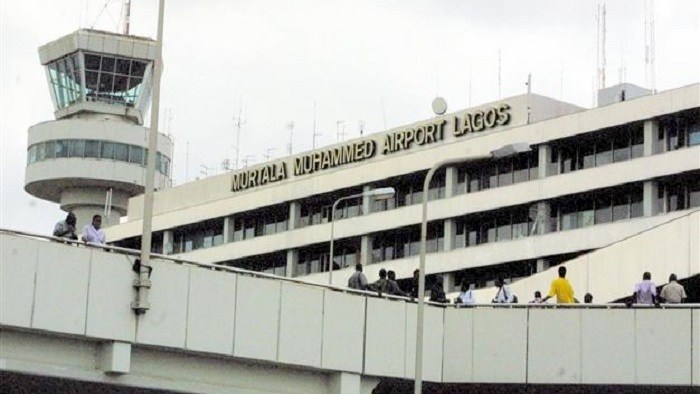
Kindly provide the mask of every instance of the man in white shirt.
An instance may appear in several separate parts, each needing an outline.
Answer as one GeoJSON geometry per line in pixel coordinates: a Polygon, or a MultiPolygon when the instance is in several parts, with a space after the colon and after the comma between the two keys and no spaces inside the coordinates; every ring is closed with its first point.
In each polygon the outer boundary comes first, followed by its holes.
{"type": "Polygon", "coordinates": [[[496,281],[496,285],[499,289],[495,298],[491,301],[494,303],[512,303],[514,299],[513,294],[509,287],[505,285],[504,281],[500,276],[496,281]]]}
{"type": "Polygon", "coordinates": [[[634,294],[634,302],[641,304],[652,305],[657,303],[657,299],[656,286],[651,280],[651,275],[648,271],[643,274],[643,281],[635,285],[634,294]]]}
{"type": "Polygon", "coordinates": [[[663,287],[660,293],[660,297],[664,302],[671,303],[680,303],[684,302],[687,297],[687,295],[683,286],[677,282],[677,277],[675,274],[671,274],[669,279],[669,283],[663,287]]]}
{"type": "Polygon", "coordinates": [[[101,215],[94,215],[92,221],[92,223],[85,226],[83,232],[82,238],[83,242],[102,245],[106,243],[106,238],[104,232],[100,229],[101,225],[101,215]]]}

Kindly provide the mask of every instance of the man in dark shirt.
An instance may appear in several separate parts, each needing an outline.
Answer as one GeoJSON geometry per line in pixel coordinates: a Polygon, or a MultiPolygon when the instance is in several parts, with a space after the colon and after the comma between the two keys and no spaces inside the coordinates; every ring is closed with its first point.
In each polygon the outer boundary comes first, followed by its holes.
{"type": "Polygon", "coordinates": [[[406,296],[408,294],[401,290],[401,289],[396,280],[396,276],[395,272],[390,270],[389,272],[388,270],[388,286],[387,293],[391,295],[406,296]]]}
{"type": "Polygon", "coordinates": [[[348,287],[354,289],[363,290],[367,290],[367,280],[366,276],[362,273],[362,264],[358,263],[356,266],[356,271],[351,276],[348,281],[348,287]]]}

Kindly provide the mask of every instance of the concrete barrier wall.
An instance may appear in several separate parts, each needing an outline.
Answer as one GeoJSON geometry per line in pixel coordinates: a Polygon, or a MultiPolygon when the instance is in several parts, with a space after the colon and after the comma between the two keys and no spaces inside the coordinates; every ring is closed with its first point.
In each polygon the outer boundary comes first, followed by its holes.
{"type": "MultiPolygon", "coordinates": [[[[0,323],[3,328],[14,327],[83,338],[89,341],[113,340],[193,352],[236,357],[327,371],[342,371],[380,377],[413,378],[415,357],[416,304],[403,301],[360,296],[310,285],[254,277],[154,259],[149,311],[138,322],[130,306],[135,294],[132,284],[137,275],[131,271],[133,257],[99,250],[0,234],[0,323]]],[[[454,309],[427,305],[425,317],[424,374],[425,381],[517,383],[700,385],[700,308],[670,309],[591,309],[497,308],[489,306],[454,309]]]]}

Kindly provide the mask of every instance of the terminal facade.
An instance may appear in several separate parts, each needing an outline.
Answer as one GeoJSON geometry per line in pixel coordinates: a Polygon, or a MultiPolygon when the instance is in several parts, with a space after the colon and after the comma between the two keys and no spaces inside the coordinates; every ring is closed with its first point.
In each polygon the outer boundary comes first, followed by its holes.
{"type": "MultiPolygon", "coordinates": [[[[423,180],[430,166],[446,158],[464,157],[464,163],[439,169],[429,192],[426,275],[444,275],[447,292],[455,291],[466,276],[480,287],[489,287],[498,275],[514,281],[631,236],[700,206],[700,85],[695,84],[654,94],[625,83],[600,91],[598,108],[587,109],[535,94],[513,97],[322,148],[159,191],[155,196],[152,251],[200,262],[227,265],[328,284],[331,207],[337,199],[382,187],[392,187],[397,191],[392,199],[375,201],[363,196],[338,204],[334,235],[333,284],[344,286],[356,263],[363,263],[369,280],[374,280],[381,268],[395,271],[399,280],[409,281],[418,265],[423,180]],[[525,142],[532,150],[506,159],[472,160],[508,144],[525,142]]],[[[143,195],[129,199],[127,222],[107,228],[108,241],[119,246],[139,248],[143,195]]]]}

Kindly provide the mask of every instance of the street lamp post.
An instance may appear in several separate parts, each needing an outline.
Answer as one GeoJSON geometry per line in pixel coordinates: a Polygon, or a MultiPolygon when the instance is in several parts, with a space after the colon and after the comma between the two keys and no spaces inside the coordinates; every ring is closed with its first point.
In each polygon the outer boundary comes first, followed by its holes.
{"type": "Polygon", "coordinates": [[[493,151],[487,155],[454,158],[443,160],[433,165],[429,170],[424,180],[423,186],[422,203],[422,213],[418,286],[418,294],[416,338],[415,378],[414,393],[421,394],[422,390],[422,373],[423,349],[425,290],[425,264],[427,229],[427,207],[429,186],[433,176],[437,170],[446,165],[496,158],[503,158],[515,155],[522,152],[526,152],[531,150],[528,144],[524,143],[509,144],[493,151]]]}
{"type": "Polygon", "coordinates": [[[371,197],[375,200],[388,199],[395,195],[395,189],[392,187],[387,187],[385,188],[378,188],[365,192],[339,198],[333,203],[331,211],[331,229],[330,240],[329,263],[329,280],[328,284],[332,286],[333,259],[334,249],[334,232],[335,214],[336,208],[339,202],[360,197],[371,197]]]}

